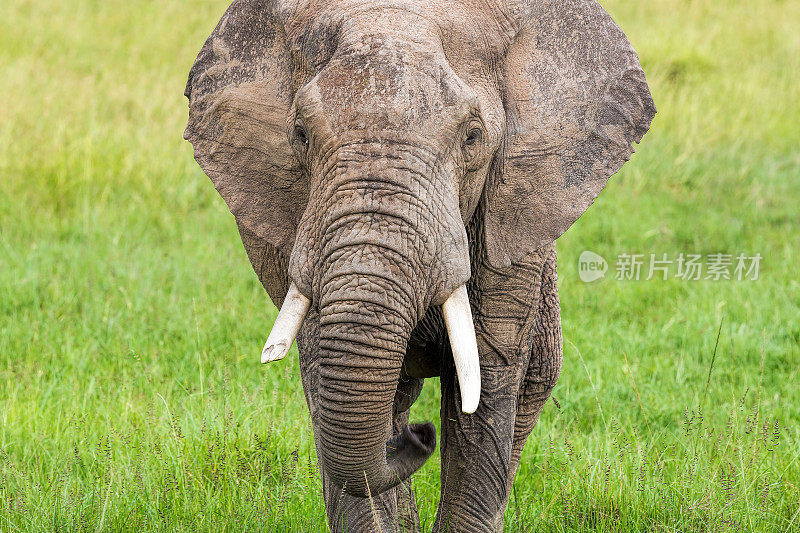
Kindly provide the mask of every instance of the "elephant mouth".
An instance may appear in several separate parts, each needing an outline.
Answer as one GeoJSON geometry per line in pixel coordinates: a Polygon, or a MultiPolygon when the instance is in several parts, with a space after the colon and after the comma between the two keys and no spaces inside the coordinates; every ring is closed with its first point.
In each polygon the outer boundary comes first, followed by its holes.
{"type": "MultiPolygon", "coordinates": [[[[462,412],[469,414],[475,413],[480,400],[481,380],[477,343],[467,289],[465,285],[460,285],[447,299],[442,305],[443,314],[450,341],[461,393],[462,412]]],[[[296,285],[292,283],[262,351],[261,362],[266,363],[283,359],[287,354],[302,325],[311,303],[310,299],[300,292],[296,285]]],[[[427,445],[428,431],[423,428],[424,424],[416,428],[408,429],[411,437],[423,447],[427,445]]]]}

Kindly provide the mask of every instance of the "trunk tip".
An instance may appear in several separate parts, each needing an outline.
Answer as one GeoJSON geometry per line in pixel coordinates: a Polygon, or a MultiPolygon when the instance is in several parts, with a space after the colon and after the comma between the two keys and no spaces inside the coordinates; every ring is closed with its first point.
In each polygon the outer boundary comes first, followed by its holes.
{"type": "Polygon", "coordinates": [[[435,449],[436,443],[436,430],[432,423],[429,422],[425,423],[419,423],[407,425],[403,431],[406,438],[410,443],[416,447],[423,453],[428,456],[432,454],[435,449]]]}
{"type": "Polygon", "coordinates": [[[407,471],[409,475],[421,466],[435,450],[436,442],[436,428],[431,422],[406,425],[400,432],[387,442],[387,458],[391,461],[396,462],[397,469],[403,472],[407,471]]]}

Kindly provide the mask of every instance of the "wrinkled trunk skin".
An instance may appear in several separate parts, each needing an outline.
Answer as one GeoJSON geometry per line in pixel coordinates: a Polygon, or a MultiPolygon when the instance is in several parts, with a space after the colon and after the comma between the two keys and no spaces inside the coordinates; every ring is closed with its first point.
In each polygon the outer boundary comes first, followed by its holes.
{"type": "Polygon", "coordinates": [[[403,301],[402,291],[382,278],[348,274],[340,275],[332,274],[330,282],[324,287],[320,313],[319,440],[324,471],[349,494],[362,497],[380,494],[406,479],[426,461],[435,448],[435,431],[430,423],[406,425],[399,434],[393,435],[392,424],[393,406],[408,336],[411,331],[411,317],[407,316],[408,302],[403,301]]]}
{"type": "Polygon", "coordinates": [[[468,250],[455,192],[430,182],[439,179],[430,156],[425,157],[407,145],[395,149],[394,158],[381,151],[393,149],[372,144],[339,151],[332,169],[315,192],[323,217],[309,217],[305,242],[313,244],[301,248],[293,278],[302,281],[305,276],[319,310],[318,448],[324,472],[348,494],[361,497],[374,496],[400,484],[424,464],[436,446],[435,428],[430,424],[413,424],[392,430],[393,407],[408,340],[414,327],[429,306],[443,299],[469,277],[468,250]],[[435,217],[429,207],[431,203],[442,207],[435,217]],[[420,194],[432,194],[434,198],[420,198],[420,194]],[[447,263],[441,259],[447,249],[447,263]]]}

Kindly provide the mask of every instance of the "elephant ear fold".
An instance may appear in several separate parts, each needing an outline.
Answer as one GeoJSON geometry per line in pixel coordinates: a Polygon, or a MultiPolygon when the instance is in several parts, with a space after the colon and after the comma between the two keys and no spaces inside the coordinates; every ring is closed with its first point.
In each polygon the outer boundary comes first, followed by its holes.
{"type": "Polygon", "coordinates": [[[288,254],[293,247],[298,221],[307,203],[308,187],[290,146],[287,133],[287,119],[292,98],[291,59],[282,25],[270,1],[238,0],[230,6],[201,50],[190,72],[185,94],[189,100],[189,118],[184,137],[193,144],[195,159],[211,179],[241,227],[288,254]]]}
{"type": "Polygon", "coordinates": [[[550,0],[537,3],[520,24],[521,28],[506,55],[504,67],[507,132],[495,183],[487,188],[486,245],[490,263],[497,267],[506,266],[559,237],[590,205],[609,179],[632,155],[632,142],[639,142],[648,129],[656,110],[637,56],[627,38],[606,12],[594,0],[550,0]]]}

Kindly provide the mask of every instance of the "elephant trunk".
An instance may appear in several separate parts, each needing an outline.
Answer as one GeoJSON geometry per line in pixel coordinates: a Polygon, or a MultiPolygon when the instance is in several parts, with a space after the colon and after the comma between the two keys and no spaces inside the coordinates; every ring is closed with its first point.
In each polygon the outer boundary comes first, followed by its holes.
{"type": "MultiPolygon", "coordinates": [[[[458,197],[425,151],[401,144],[354,143],[338,151],[326,168],[328,172],[315,193],[321,201],[316,211],[305,215],[298,233],[298,242],[290,264],[291,277],[316,305],[319,312],[319,408],[317,446],[323,472],[350,494],[363,497],[378,494],[397,485],[423,465],[435,448],[435,430],[432,424],[410,425],[393,434],[393,407],[409,336],[430,305],[443,304],[469,277],[469,261],[465,230],[458,209],[458,197]]],[[[455,317],[464,317],[464,303],[452,306],[455,317]]],[[[477,351],[472,349],[473,366],[477,368],[477,351]]],[[[453,319],[459,332],[465,320],[453,319]]],[[[479,380],[469,379],[479,395],[479,380]]]]}
{"type": "Polygon", "coordinates": [[[319,383],[320,413],[319,447],[324,471],[350,494],[362,497],[374,496],[399,484],[424,464],[435,448],[435,430],[432,424],[418,424],[407,426],[397,435],[392,434],[393,405],[413,318],[408,311],[415,307],[405,300],[407,292],[394,281],[376,275],[343,273],[335,269],[327,272],[328,281],[322,286],[320,306],[320,379],[319,383]]]}

